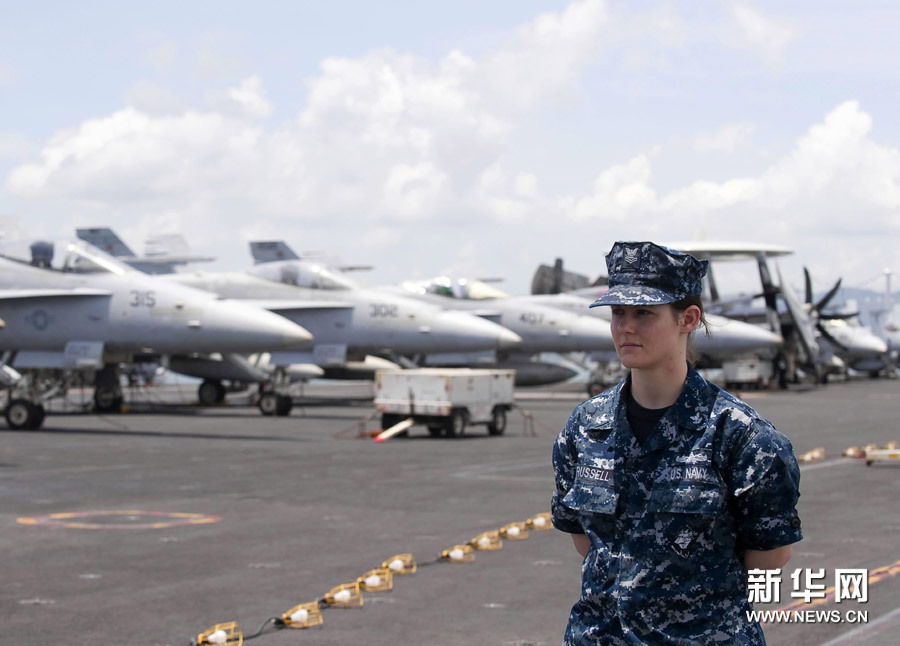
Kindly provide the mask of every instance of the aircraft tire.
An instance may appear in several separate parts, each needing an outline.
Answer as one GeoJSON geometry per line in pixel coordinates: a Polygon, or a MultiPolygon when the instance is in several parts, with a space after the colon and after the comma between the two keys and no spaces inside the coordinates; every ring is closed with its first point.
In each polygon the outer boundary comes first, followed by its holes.
{"type": "Polygon", "coordinates": [[[268,392],[261,394],[257,405],[261,413],[266,416],[272,416],[276,414],[278,406],[277,400],[277,396],[275,393],[268,392]]]}
{"type": "Polygon", "coordinates": [[[501,406],[496,406],[492,412],[492,418],[487,426],[489,435],[498,436],[503,434],[506,429],[507,423],[507,418],[505,409],[501,406]]]}
{"type": "Polygon", "coordinates": [[[9,428],[15,430],[32,430],[38,427],[35,422],[38,418],[38,414],[35,405],[25,399],[18,398],[12,400],[7,407],[4,414],[9,428]]]}
{"type": "Polygon", "coordinates": [[[276,403],[275,416],[288,416],[293,406],[293,401],[291,397],[286,395],[276,395],[276,403]]]}
{"type": "Polygon", "coordinates": [[[94,393],[94,404],[96,412],[103,413],[117,413],[121,412],[121,407],[123,402],[123,398],[120,391],[116,388],[102,387],[97,387],[94,393]]]}
{"type": "Polygon", "coordinates": [[[225,389],[221,382],[214,380],[204,380],[198,388],[198,399],[201,404],[208,405],[224,401],[225,395],[225,389]]]}
{"type": "Polygon", "coordinates": [[[42,426],[46,416],[46,412],[44,406],[40,404],[34,405],[35,411],[35,418],[32,422],[31,429],[34,430],[40,429],[42,426]]]}

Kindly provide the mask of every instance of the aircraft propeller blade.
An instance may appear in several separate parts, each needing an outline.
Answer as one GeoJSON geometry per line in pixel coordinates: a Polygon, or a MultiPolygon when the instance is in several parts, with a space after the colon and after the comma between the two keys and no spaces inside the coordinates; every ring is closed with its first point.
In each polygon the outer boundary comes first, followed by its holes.
{"type": "MultiPolygon", "coordinates": [[[[816,311],[821,313],[822,310],[825,306],[835,295],[841,287],[842,279],[838,279],[838,280],[835,284],[823,298],[819,300],[819,302],[814,305],[816,311]]],[[[812,302],[811,300],[808,302],[812,302]]]]}
{"type": "Polygon", "coordinates": [[[809,304],[813,304],[813,294],[811,277],[807,267],[804,266],[803,271],[804,271],[805,287],[805,303],[809,304]]]}

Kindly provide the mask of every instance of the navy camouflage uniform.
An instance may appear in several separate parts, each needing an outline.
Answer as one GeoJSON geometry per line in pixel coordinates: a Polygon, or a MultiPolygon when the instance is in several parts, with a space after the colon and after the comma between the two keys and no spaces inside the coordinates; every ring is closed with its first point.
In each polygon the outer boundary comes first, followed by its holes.
{"type": "MultiPolygon", "coordinates": [[[[799,469],[789,440],[746,404],[703,378],[691,366],[679,399],[668,409],[643,445],[635,439],[625,414],[625,401],[631,378],[578,406],[557,439],[552,454],[557,483],[551,506],[553,525],[564,532],[586,534],[591,544],[582,566],[582,593],[571,612],[563,644],[649,645],[766,644],[760,626],[748,621],[749,602],[742,556],[745,549],[770,550],[799,541],[802,537],[795,507],[799,496],[799,469]]],[[[611,286],[614,276],[615,258],[610,266],[611,286]]]]}

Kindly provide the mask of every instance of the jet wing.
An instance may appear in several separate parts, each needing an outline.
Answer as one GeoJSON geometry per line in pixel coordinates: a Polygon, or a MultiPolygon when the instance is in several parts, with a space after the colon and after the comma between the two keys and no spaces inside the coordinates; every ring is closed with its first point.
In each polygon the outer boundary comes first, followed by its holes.
{"type": "Polygon", "coordinates": [[[112,292],[105,290],[82,288],[74,289],[0,289],[0,301],[7,300],[16,300],[46,298],[75,298],[111,296],[112,292]]]}
{"type": "Polygon", "coordinates": [[[758,254],[761,253],[768,257],[774,257],[792,254],[792,249],[778,245],[758,243],[750,243],[735,241],[724,242],[706,241],[683,241],[685,242],[664,243],[667,247],[691,254],[699,258],[706,258],[719,261],[739,261],[756,259],[758,254]]]}

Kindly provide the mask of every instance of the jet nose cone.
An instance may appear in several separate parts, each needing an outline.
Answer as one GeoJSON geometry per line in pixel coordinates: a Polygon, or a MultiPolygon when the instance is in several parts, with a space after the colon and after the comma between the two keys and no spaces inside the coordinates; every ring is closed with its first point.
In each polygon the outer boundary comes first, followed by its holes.
{"type": "Polygon", "coordinates": [[[289,348],[297,348],[309,346],[313,340],[313,335],[301,326],[285,319],[284,320],[288,325],[283,327],[281,334],[282,347],[289,348]]]}
{"type": "Polygon", "coordinates": [[[522,341],[519,335],[496,323],[468,312],[452,311],[442,311],[434,319],[431,342],[434,347],[440,344],[448,349],[444,351],[489,351],[518,348],[522,341]]]}
{"type": "MultiPolygon", "coordinates": [[[[211,328],[215,328],[220,342],[232,352],[256,352],[285,349],[299,349],[310,346],[313,336],[303,327],[277,314],[249,304],[232,301],[219,301],[220,311],[228,316],[219,319],[211,328]]],[[[208,335],[211,329],[206,329],[208,335]]]]}
{"type": "Polygon", "coordinates": [[[519,347],[522,343],[522,338],[517,334],[506,328],[502,328],[498,336],[497,347],[500,350],[513,350],[519,347]]]}
{"type": "Polygon", "coordinates": [[[705,354],[724,357],[747,352],[759,352],[775,350],[783,346],[783,339],[780,335],[755,325],[715,315],[707,315],[711,333],[709,337],[701,331],[695,333],[694,339],[697,349],[705,354]]]}

